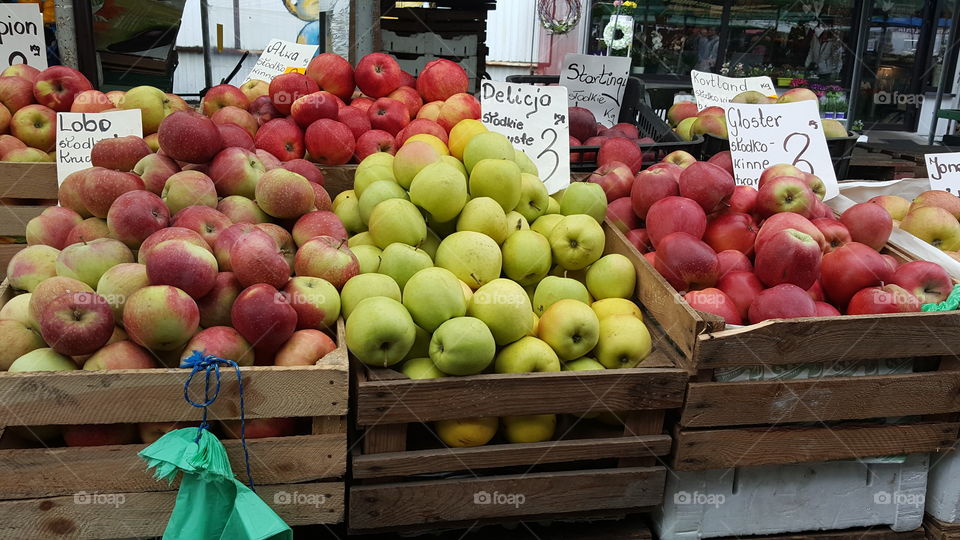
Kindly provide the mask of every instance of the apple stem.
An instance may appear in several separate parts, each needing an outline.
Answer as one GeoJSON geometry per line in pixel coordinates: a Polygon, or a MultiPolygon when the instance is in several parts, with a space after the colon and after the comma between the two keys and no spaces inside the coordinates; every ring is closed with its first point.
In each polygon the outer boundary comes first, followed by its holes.
{"type": "Polygon", "coordinates": [[[343,238],[338,246],[338,250],[339,249],[347,242],[347,239],[345,238],[343,238]]]}

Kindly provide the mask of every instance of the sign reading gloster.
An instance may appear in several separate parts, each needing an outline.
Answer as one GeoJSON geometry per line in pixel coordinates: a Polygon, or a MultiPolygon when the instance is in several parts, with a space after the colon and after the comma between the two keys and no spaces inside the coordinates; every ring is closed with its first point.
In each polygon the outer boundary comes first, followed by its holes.
{"type": "Polygon", "coordinates": [[[142,119],[139,109],[99,113],[57,113],[56,149],[58,185],[71,173],[91,167],[91,151],[95,143],[103,139],[112,137],[135,136],[142,137],[142,119]]]}
{"type": "Polygon", "coordinates": [[[37,3],[29,3],[15,4],[5,3],[0,5],[0,70],[12,65],[21,64],[26,64],[41,70],[48,68],[42,14],[37,3]]]}
{"type": "Polygon", "coordinates": [[[730,103],[726,105],[726,119],[736,183],[756,187],[760,176],[768,166],[783,163],[791,164],[802,170],[820,177],[826,188],[825,200],[836,196],[839,192],[836,175],[823,131],[817,103],[812,101],[802,101],[791,103],[767,105],[730,103]]]}
{"type": "Polygon", "coordinates": [[[482,121],[492,131],[503,134],[517,147],[525,152],[536,164],[541,179],[551,194],[567,187],[570,181],[569,148],[569,127],[567,115],[567,89],[561,86],[541,86],[484,80],[481,85],[482,121]]]}
{"type": "Polygon", "coordinates": [[[267,44],[255,65],[243,82],[256,79],[269,82],[277,76],[290,71],[297,71],[302,73],[301,69],[305,69],[318,49],[318,45],[306,45],[289,42],[278,39],[273,39],[267,44]]]}
{"type": "Polygon", "coordinates": [[[756,91],[767,97],[777,97],[775,88],[770,77],[766,76],[739,78],[726,77],[721,75],[693,70],[690,76],[697,105],[701,110],[710,106],[721,106],[731,102],[737,95],[747,91],[756,91]]]}
{"type": "Polygon", "coordinates": [[[559,84],[568,89],[570,106],[584,107],[592,112],[598,121],[608,127],[617,124],[628,79],[631,62],[629,57],[583,55],[570,53],[564,56],[559,84]]]}

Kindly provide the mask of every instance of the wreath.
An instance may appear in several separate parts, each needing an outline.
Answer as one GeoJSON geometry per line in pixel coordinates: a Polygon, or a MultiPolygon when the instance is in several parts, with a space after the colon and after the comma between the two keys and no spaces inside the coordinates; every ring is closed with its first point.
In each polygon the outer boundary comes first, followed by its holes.
{"type": "Polygon", "coordinates": [[[629,48],[632,42],[632,25],[627,16],[614,15],[604,29],[603,34],[603,40],[612,50],[621,50],[629,48]]]}

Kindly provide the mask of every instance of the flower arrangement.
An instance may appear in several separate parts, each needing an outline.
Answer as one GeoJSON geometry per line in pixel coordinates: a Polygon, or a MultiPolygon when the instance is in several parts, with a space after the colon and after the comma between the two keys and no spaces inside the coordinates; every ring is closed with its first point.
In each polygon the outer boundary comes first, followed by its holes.
{"type": "Polygon", "coordinates": [[[805,88],[809,86],[808,80],[801,78],[795,78],[791,80],[789,87],[794,88],[805,88]]]}
{"type": "Polygon", "coordinates": [[[613,3],[616,9],[609,22],[603,30],[603,41],[612,50],[622,50],[629,49],[633,40],[633,24],[632,15],[637,6],[637,2],[629,1],[615,0],[613,3]]]}

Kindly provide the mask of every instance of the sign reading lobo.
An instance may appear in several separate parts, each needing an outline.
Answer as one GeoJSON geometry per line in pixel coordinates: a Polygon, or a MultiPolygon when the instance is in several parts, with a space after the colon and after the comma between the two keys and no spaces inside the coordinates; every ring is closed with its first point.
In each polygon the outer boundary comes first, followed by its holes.
{"type": "Polygon", "coordinates": [[[9,66],[19,64],[26,64],[41,70],[48,68],[42,16],[37,3],[21,4],[7,4],[0,4],[0,69],[4,69],[9,66]]]}
{"type": "Polygon", "coordinates": [[[137,109],[132,110],[98,113],[57,113],[56,145],[58,185],[71,173],[91,167],[91,151],[95,143],[103,139],[112,137],[135,136],[142,137],[141,112],[137,109]]]}
{"type": "Polygon", "coordinates": [[[742,78],[733,78],[705,72],[694,71],[690,75],[697,106],[701,110],[710,106],[722,106],[730,102],[739,94],[749,91],[755,91],[767,97],[777,98],[775,88],[770,77],[765,76],[742,78]]]}
{"type": "Polygon", "coordinates": [[[482,121],[492,131],[503,134],[517,147],[524,151],[536,164],[541,179],[551,194],[567,187],[570,181],[569,148],[569,128],[567,114],[567,89],[561,86],[538,86],[526,84],[517,84],[484,80],[481,85],[482,121]]]}
{"type": "Polygon", "coordinates": [[[835,172],[821,124],[817,103],[811,100],[785,104],[765,105],[728,103],[726,110],[727,125],[735,177],[738,184],[757,187],[759,178],[765,169],[773,165],[784,163],[791,164],[806,172],[816,175],[823,181],[826,189],[825,200],[836,196],[839,192],[835,172]]]}
{"type": "Polygon", "coordinates": [[[278,39],[272,39],[264,49],[255,65],[243,82],[257,79],[269,82],[277,76],[288,72],[290,68],[297,68],[293,71],[303,72],[318,49],[318,45],[306,45],[289,42],[278,39]]]}
{"type": "Polygon", "coordinates": [[[955,195],[960,195],[960,152],[948,153],[926,154],[925,159],[926,166],[931,189],[938,189],[947,191],[955,195]]]}
{"type": "Polygon", "coordinates": [[[570,106],[584,107],[592,112],[598,121],[608,127],[617,124],[628,79],[631,61],[630,57],[598,56],[571,53],[564,56],[559,84],[568,88],[570,106]]]}

